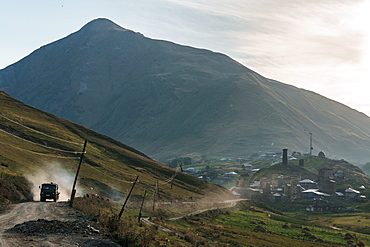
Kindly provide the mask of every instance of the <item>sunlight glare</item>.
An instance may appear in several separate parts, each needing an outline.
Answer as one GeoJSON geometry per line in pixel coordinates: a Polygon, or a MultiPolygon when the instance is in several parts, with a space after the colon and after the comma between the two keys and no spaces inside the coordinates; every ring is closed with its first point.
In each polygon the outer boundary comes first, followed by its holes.
{"type": "Polygon", "coordinates": [[[363,1],[357,8],[355,12],[355,15],[352,23],[354,26],[354,28],[361,32],[363,40],[361,49],[362,49],[362,64],[366,77],[366,81],[369,77],[370,73],[369,68],[370,70],[370,24],[369,26],[370,20],[370,1],[363,1]]]}

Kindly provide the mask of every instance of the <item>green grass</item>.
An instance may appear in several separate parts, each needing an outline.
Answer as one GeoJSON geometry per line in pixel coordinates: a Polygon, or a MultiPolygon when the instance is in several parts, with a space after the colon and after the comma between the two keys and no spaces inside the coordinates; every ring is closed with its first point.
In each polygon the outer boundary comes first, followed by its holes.
{"type": "MultiPolygon", "coordinates": [[[[117,221],[114,216],[118,214],[121,204],[105,201],[95,198],[86,198],[76,198],[75,204],[77,208],[83,212],[99,216],[99,220],[109,233],[110,238],[122,244],[129,242],[132,246],[168,246],[274,246],[348,246],[347,241],[362,242],[366,246],[370,244],[369,235],[347,230],[336,230],[323,226],[323,222],[307,221],[300,220],[296,217],[289,217],[270,211],[268,207],[262,204],[249,201],[239,203],[235,208],[225,209],[214,209],[197,215],[185,217],[179,220],[165,220],[177,210],[166,211],[175,205],[157,207],[156,213],[151,212],[151,202],[144,205],[144,215],[159,224],[172,230],[172,233],[165,233],[154,226],[148,226],[137,222],[139,199],[135,198],[129,202],[121,220],[117,221]],[[260,232],[261,227],[266,232],[260,232]],[[352,239],[345,239],[348,235],[352,239]]],[[[176,213],[194,210],[199,206],[179,205],[176,213]]],[[[346,215],[332,215],[336,218],[348,219],[356,215],[346,215]]],[[[364,218],[367,215],[357,215],[364,218]]],[[[353,222],[358,218],[353,218],[353,222]]]]}
{"type": "Polygon", "coordinates": [[[266,213],[256,212],[245,212],[236,210],[227,215],[220,216],[215,220],[219,224],[230,225],[239,228],[248,229],[252,231],[256,228],[256,225],[260,225],[264,227],[268,233],[274,234],[291,238],[309,241],[313,239],[310,237],[305,235],[302,231],[303,228],[307,228],[311,234],[317,237],[326,243],[345,244],[346,242],[340,234],[338,236],[338,232],[320,227],[315,227],[303,225],[302,222],[284,217],[276,216],[272,215],[270,218],[266,213]],[[285,226],[286,228],[282,227],[285,226]]]}
{"type": "Polygon", "coordinates": [[[321,225],[332,226],[345,230],[349,230],[357,232],[369,233],[370,223],[370,214],[368,213],[353,213],[349,214],[340,214],[322,215],[318,215],[314,217],[311,217],[311,221],[321,225]]]}
{"type": "Polygon", "coordinates": [[[204,238],[211,241],[216,246],[222,246],[222,244],[230,246],[330,246],[347,245],[348,239],[345,239],[345,234],[348,233],[355,237],[351,241],[361,241],[367,245],[370,244],[370,240],[366,234],[362,234],[351,231],[339,231],[311,222],[301,221],[296,219],[275,214],[264,209],[244,205],[240,209],[228,210],[215,210],[197,215],[188,217],[177,221],[166,221],[161,223],[174,230],[185,234],[189,231],[197,232],[199,238],[204,238]],[[257,231],[263,228],[265,232],[257,231]]]}

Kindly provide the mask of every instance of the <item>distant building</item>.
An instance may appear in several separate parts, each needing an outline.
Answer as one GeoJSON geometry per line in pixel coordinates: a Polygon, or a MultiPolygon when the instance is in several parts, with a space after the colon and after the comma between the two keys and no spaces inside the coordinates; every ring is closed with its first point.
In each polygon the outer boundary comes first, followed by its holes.
{"type": "Polygon", "coordinates": [[[251,171],[251,174],[253,174],[257,173],[260,169],[251,169],[250,173],[251,171]]]}
{"type": "Polygon", "coordinates": [[[246,173],[242,173],[239,177],[237,182],[236,187],[247,188],[251,187],[250,186],[249,184],[250,184],[249,180],[250,178],[248,174],[246,173]]]}
{"type": "Polygon", "coordinates": [[[234,190],[231,190],[232,193],[236,198],[240,198],[241,196],[242,195],[234,190]]]}
{"type": "Polygon", "coordinates": [[[317,183],[309,179],[305,179],[298,182],[299,187],[300,186],[307,190],[310,189],[318,189],[317,183]]]}
{"type": "Polygon", "coordinates": [[[328,194],[334,194],[336,191],[336,182],[332,179],[334,178],[334,174],[332,168],[331,168],[326,167],[319,170],[318,179],[318,184],[320,191],[321,191],[328,194]]]}
{"type": "Polygon", "coordinates": [[[287,200],[288,199],[287,195],[286,195],[282,193],[276,193],[269,195],[269,198],[268,198],[270,202],[278,202],[283,200],[287,200]]]}
{"type": "Polygon", "coordinates": [[[338,171],[334,173],[334,177],[337,179],[344,179],[345,175],[344,177],[344,171],[340,170],[338,170],[338,171]]]}
{"type": "Polygon", "coordinates": [[[224,174],[225,176],[230,177],[234,177],[238,175],[239,174],[233,171],[229,172],[228,172],[224,174]]]}
{"type": "Polygon", "coordinates": [[[200,172],[201,171],[195,168],[187,168],[183,170],[184,173],[191,174],[195,174],[200,172]]]}
{"type": "Polygon", "coordinates": [[[249,164],[244,164],[243,163],[242,168],[243,171],[247,171],[247,172],[252,170],[253,169],[253,165],[249,164]]]}
{"type": "Polygon", "coordinates": [[[325,158],[326,156],[324,152],[322,151],[321,150],[318,154],[318,157],[321,158],[325,158]]]}
{"type": "Polygon", "coordinates": [[[360,197],[360,192],[351,188],[349,188],[345,190],[345,197],[349,199],[359,199],[360,197]]]}
{"type": "Polygon", "coordinates": [[[333,195],[333,198],[336,199],[344,199],[345,195],[343,193],[339,192],[335,192],[333,195]]]}
{"type": "Polygon", "coordinates": [[[302,191],[302,195],[307,198],[329,198],[330,196],[329,194],[321,192],[317,189],[307,189],[309,190],[302,191]]]}

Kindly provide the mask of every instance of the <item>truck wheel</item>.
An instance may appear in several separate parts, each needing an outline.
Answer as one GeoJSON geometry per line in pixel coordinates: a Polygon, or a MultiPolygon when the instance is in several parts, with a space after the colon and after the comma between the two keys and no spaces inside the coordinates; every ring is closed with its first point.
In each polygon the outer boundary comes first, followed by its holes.
{"type": "Polygon", "coordinates": [[[41,202],[45,202],[47,200],[45,198],[41,197],[40,200],[41,202]]]}
{"type": "Polygon", "coordinates": [[[54,202],[58,201],[57,200],[57,198],[54,198],[54,202]]]}

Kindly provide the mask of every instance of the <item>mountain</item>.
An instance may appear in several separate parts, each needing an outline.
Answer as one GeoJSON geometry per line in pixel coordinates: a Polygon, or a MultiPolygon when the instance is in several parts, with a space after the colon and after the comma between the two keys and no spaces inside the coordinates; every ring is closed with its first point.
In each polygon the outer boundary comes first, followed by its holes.
{"type": "MultiPolygon", "coordinates": [[[[14,181],[13,175],[26,177],[34,186],[33,190],[35,199],[39,200],[38,193],[38,186],[46,182],[57,182],[61,191],[61,199],[68,200],[83,148],[84,140],[87,140],[86,149],[77,182],[78,188],[76,193],[97,193],[102,196],[117,199],[124,199],[135,178],[139,175],[139,180],[133,191],[133,195],[142,195],[144,190],[153,191],[157,183],[161,196],[164,200],[182,199],[191,197],[202,198],[208,195],[212,197],[219,195],[228,196],[228,191],[222,187],[207,183],[189,175],[181,173],[151,159],[144,154],[120,142],[79,125],[26,105],[12,98],[0,90],[0,166],[1,182],[8,184],[14,181]]],[[[10,194],[16,194],[14,189],[10,194]]],[[[0,193],[0,205],[2,200],[0,193]]]]}
{"type": "Polygon", "coordinates": [[[246,157],[254,153],[277,152],[284,148],[294,151],[309,153],[310,132],[313,138],[313,155],[323,150],[328,157],[347,160],[357,163],[365,163],[370,159],[366,156],[370,150],[370,119],[366,115],[344,105],[311,92],[266,78],[247,68],[225,55],[207,50],[184,46],[165,41],[151,39],[121,27],[107,19],[97,19],[88,23],[78,31],[62,39],[39,48],[26,57],[0,71],[0,88],[16,99],[114,138],[135,148],[155,159],[162,160],[191,153],[198,153],[209,156],[222,157],[246,157]]]}

